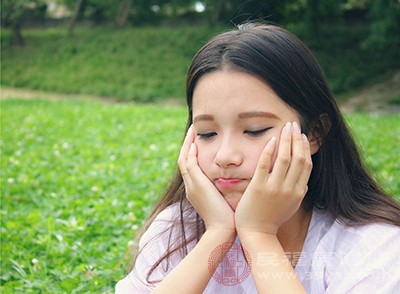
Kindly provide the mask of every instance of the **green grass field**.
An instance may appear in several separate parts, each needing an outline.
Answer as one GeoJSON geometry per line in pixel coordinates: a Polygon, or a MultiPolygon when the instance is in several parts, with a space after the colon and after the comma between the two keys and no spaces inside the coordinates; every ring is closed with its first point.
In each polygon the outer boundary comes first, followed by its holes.
{"type": "MultiPolygon", "coordinates": [[[[182,107],[172,107],[126,104],[107,104],[83,101],[1,100],[1,243],[1,293],[112,293],[115,282],[124,276],[129,241],[141,225],[151,206],[166,186],[175,168],[186,119],[186,110],[182,107]]],[[[397,152],[399,141],[393,134],[399,134],[398,116],[372,116],[365,114],[355,114],[347,117],[368,156],[368,161],[388,191],[400,199],[400,185],[398,177],[399,163],[397,152]]]]}

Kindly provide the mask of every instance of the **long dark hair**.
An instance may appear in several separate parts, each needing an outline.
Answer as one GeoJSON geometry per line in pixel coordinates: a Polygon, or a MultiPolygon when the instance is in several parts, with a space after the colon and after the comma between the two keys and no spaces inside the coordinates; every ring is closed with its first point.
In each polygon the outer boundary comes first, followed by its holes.
{"type": "MultiPolygon", "coordinates": [[[[286,104],[297,112],[301,118],[302,129],[308,136],[319,140],[320,149],[312,156],[313,168],[308,185],[309,189],[303,202],[304,208],[324,210],[336,219],[350,225],[360,225],[374,223],[384,223],[400,226],[400,204],[386,194],[369,173],[362,160],[360,154],[319,65],[310,51],[296,36],[278,26],[259,24],[247,24],[241,26],[236,30],[226,32],[216,36],[200,49],[193,59],[187,75],[186,91],[187,95],[188,115],[187,129],[192,122],[192,102],[194,89],[200,78],[208,73],[226,68],[250,74],[259,78],[269,85],[286,104]]],[[[185,249],[188,243],[201,237],[204,227],[199,217],[195,233],[188,238],[184,233],[185,227],[182,208],[186,198],[183,180],[178,170],[174,179],[164,195],[155,207],[143,229],[145,231],[158,214],[171,204],[181,202],[181,216],[176,219],[182,231],[180,245],[169,249],[158,263],[154,265],[148,276],[148,278],[160,262],[178,250],[186,254],[185,249]]]]}

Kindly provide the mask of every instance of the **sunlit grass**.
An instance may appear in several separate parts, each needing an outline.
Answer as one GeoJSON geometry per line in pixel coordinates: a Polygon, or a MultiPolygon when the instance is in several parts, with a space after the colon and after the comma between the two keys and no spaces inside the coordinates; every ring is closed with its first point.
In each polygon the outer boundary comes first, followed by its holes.
{"type": "Polygon", "coordinates": [[[123,277],[124,269],[117,265],[128,249],[128,243],[148,212],[150,206],[165,187],[175,167],[176,156],[183,134],[185,122],[185,109],[130,105],[108,105],[86,102],[15,101],[2,101],[2,136],[1,140],[2,164],[1,186],[2,194],[1,226],[2,230],[2,262],[1,281],[4,293],[14,293],[17,289],[25,293],[30,291],[52,293],[93,292],[112,292],[115,280],[123,277]],[[38,261],[36,265],[32,263],[33,258],[38,261]]]}

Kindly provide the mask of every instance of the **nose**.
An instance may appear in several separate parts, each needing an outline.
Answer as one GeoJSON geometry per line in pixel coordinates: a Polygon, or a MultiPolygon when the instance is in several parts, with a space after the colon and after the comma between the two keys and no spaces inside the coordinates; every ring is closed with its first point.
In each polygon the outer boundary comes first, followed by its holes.
{"type": "Polygon", "coordinates": [[[241,150],[240,142],[237,142],[232,138],[227,137],[222,139],[219,146],[215,156],[215,160],[214,160],[217,165],[223,168],[226,168],[234,166],[239,166],[242,164],[243,160],[243,154],[241,150]]]}

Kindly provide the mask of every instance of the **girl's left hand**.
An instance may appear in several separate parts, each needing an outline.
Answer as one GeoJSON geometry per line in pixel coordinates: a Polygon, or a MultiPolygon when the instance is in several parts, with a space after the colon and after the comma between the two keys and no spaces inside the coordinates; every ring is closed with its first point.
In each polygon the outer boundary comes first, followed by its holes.
{"type": "Polygon", "coordinates": [[[306,136],[302,135],[297,123],[287,123],[281,132],[278,154],[275,163],[271,172],[270,171],[272,164],[275,147],[277,143],[274,137],[268,142],[261,155],[252,180],[243,195],[235,211],[235,224],[238,234],[245,233],[260,233],[276,235],[280,226],[296,213],[308,189],[307,185],[312,168],[311,156],[309,143],[306,136]]]}

